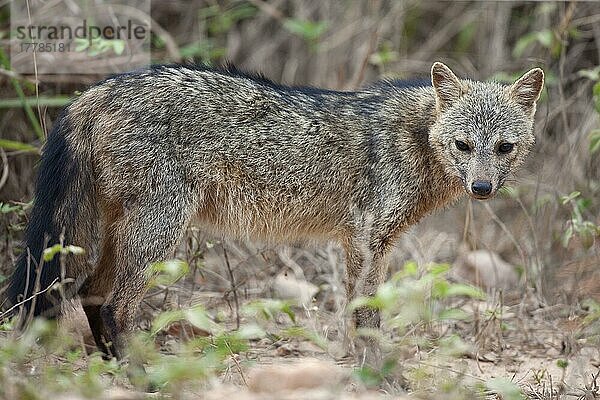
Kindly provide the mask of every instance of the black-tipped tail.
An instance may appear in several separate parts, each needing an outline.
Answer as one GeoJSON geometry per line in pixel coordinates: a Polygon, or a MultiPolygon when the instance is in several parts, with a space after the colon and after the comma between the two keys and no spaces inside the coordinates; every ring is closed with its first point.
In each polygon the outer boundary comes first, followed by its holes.
{"type": "Polygon", "coordinates": [[[61,297],[57,291],[49,290],[50,286],[61,281],[61,258],[57,255],[50,261],[42,262],[44,249],[61,242],[61,237],[65,245],[71,244],[84,245],[72,242],[75,236],[75,229],[82,229],[77,224],[81,219],[78,214],[83,201],[90,195],[92,185],[87,165],[82,165],[85,158],[78,154],[69,143],[71,127],[65,110],[56,121],[45,145],[39,168],[36,185],[34,203],[29,222],[25,235],[25,247],[17,262],[7,293],[9,302],[13,307],[22,303],[13,313],[23,310],[26,316],[33,310],[33,316],[55,317],[59,314],[61,297]]]}

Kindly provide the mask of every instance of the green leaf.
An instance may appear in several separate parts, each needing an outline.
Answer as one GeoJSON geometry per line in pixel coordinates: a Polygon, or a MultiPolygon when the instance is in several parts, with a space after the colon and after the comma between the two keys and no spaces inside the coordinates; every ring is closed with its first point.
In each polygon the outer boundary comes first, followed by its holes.
{"type": "Polygon", "coordinates": [[[584,69],[580,70],[577,74],[582,77],[595,81],[596,81],[600,80],[600,66],[597,66],[591,69],[584,69]]]}
{"type": "Polygon", "coordinates": [[[576,205],[577,207],[580,211],[584,211],[588,209],[592,206],[592,202],[591,199],[582,198],[578,198],[576,201],[576,205]]]}
{"type": "Polygon", "coordinates": [[[288,337],[308,339],[309,340],[316,345],[325,350],[327,349],[327,340],[316,332],[307,330],[306,328],[299,326],[294,326],[283,330],[281,333],[284,337],[288,337]]]}
{"type": "Polygon", "coordinates": [[[113,50],[116,55],[122,55],[124,51],[125,47],[125,41],[123,40],[115,39],[111,41],[113,50]]]}
{"type": "Polygon", "coordinates": [[[296,323],[295,314],[291,307],[292,306],[288,303],[287,303],[282,306],[281,311],[287,315],[294,324],[296,323]]]}
{"type": "Polygon", "coordinates": [[[593,89],[593,94],[595,101],[595,108],[598,113],[600,113],[600,82],[598,82],[594,84],[593,89]]]}
{"type": "Polygon", "coordinates": [[[600,129],[594,129],[590,134],[590,143],[589,150],[592,155],[600,150],[600,129]]]}
{"type": "Polygon", "coordinates": [[[539,32],[537,32],[536,38],[539,43],[543,46],[547,48],[551,48],[552,45],[554,40],[554,35],[552,31],[547,29],[539,32]]]}
{"type": "Polygon", "coordinates": [[[454,308],[450,309],[442,310],[437,317],[441,320],[464,320],[468,319],[470,315],[466,312],[460,309],[454,308]]]}
{"type": "Polygon", "coordinates": [[[447,264],[441,264],[435,263],[431,265],[430,265],[428,269],[429,269],[429,273],[433,275],[434,276],[439,276],[444,274],[448,272],[450,268],[451,267],[447,264]]]}
{"type": "Polygon", "coordinates": [[[459,32],[456,39],[456,46],[455,51],[459,53],[463,53],[467,52],[473,43],[475,36],[477,24],[474,22],[469,22],[465,24],[459,32]]]}
{"type": "Polygon", "coordinates": [[[469,285],[465,284],[456,283],[452,284],[448,287],[447,293],[447,297],[456,296],[465,296],[477,299],[485,299],[485,293],[480,289],[474,286],[469,285]]]}
{"type": "Polygon", "coordinates": [[[71,99],[69,96],[41,96],[37,97],[25,97],[22,99],[18,98],[2,99],[0,101],[0,109],[11,108],[21,108],[25,104],[29,106],[56,107],[62,107],[70,103],[71,99]]]}
{"type": "Polygon", "coordinates": [[[0,214],[4,214],[11,213],[20,209],[21,209],[21,207],[16,205],[12,205],[0,202],[0,214]]]}
{"type": "Polygon", "coordinates": [[[398,56],[399,56],[398,52],[393,50],[393,45],[389,42],[384,42],[379,50],[369,56],[369,63],[380,66],[384,66],[389,63],[393,61],[397,60],[398,56]]]}
{"type": "Polygon", "coordinates": [[[218,6],[212,6],[204,13],[209,21],[208,28],[209,33],[215,35],[228,32],[236,22],[249,18],[255,15],[258,10],[254,6],[247,4],[241,4],[238,6],[234,6],[233,8],[229,9],[222,8],[218,6]]]}
{"type": "Polygon", "coordinates": [[[570,224],[565,231],[562,236],[562,243],[563,247],[567,247],[569,242],[573,235],[574,231],[573,226],[570,224]]]}
{"type": "Polygon", "coordinates": [[[514,83],[522,74],[525,71],[523,71],[516,73],[508,73],[503,71],[499,71],[490,76],[487,80],[490,81],[494,82],[498,82],[510,84],[514,83]]]}
{"type": "Polygon", "coordinates": [[[526,398],[523,394],[520,388],[514,383],[509,381],[504,378],[493,378],[488,380],[486,384],[489,390],[499,394],[503,400],[523,400],[526,398]]]}
{"type": "Polygon", "coordinates": [[[593,246],[595,242],[596,230],[596,226],[592,223],[590,221],[586,221],[583,226],[579,230],[579,235],[583,249],[589,250],[593,246]]]}
{"type": "Polygon", "coordinates": [[[365,386],[369,387],[373,387],[377,386],[384,380],[386,376],[390,375],[397,366],[397,361],[391,358],[387,358],[383,363],[380,370],[375,369],[369,366],[365,366],[358,368],[353,371],[353,374],[357,380],[361,381],[365,386]]]}
{"type": "Polygon", "coordinates": [[[173,323],[184,320],[188,322],[196,327],[201,329],[214,335],[222,332],[224,330],[218,324],[213,321],[203,307],[199,305],[187,309],[166,311],[158,315],[153,321],[150,334],[155,335],[162,330],[163,330],[173,323]]]}
{"type": "Polygon", "coordinates": [[[61,244],[57,244],[45,249],[43,252],[43,258],[45,262],[51,261],[58,253],[66,255],[67,254],[81,255],[85,253],[84,249],[78,246],[68,245],[63,247],[61,244]]]}
{"type": "Polygon", "coordinates": [[[315,41],[319,39],[321,35],[326,32],[328,23],[324,21],[315,22],[297,19],[286,19],[283,24],[284,28],[292,33],[302,37],[303,38],[308,41],[315,41]]]}
{"type": "Polygon", "coordinates": [[[370,302],[370,298],[366,297],[359,297],[354,299],[348,304],[347,308],[351,311],[355,310],[362,307],[366,307],[369,306],[370,302]]]}
{"type": "Polygon", "coordinates": [[[179,260],[167,260],[169,261],[160,262],[152,264],[148,269],[147,273],[150,278],[149,286],[161,285],[170,286],[189,273],[189,267],[186,262],[179,260]]]}
{"type": "Polygon", "coordinates": [[[290,304],[284,301],[272,299],[258,299],[247,304],[241,309],[244,313],[256,316],[261,316],[267,320],[273,319],[275,314],[280,312],[286,314],[290,318],[293,323],[296,323],[295,316],[290,304]]]}
{"type": "Polygon", "coordinates": [[[439,279],[435,281],[434,282],[432,286],[431,293],[431,294],[433,298],[440,299],[447,298],[448,296],[449,289],[450,285],[449,282],[443,279],[439,279]]]}
{"type": "Polygon", "coordinates": [[[56,254],[60,253],[62,247],[60,244],[56,244],[46,249],[43,252],[43,258],[45,262],[48,262],[52,260],[56,254]]]}
{"type": "Polygon", "coordinates": [[[404,275],[411,277],[416,277],[418,274],[418,264],[414,261],[410,261],[406,262],[403,269],[404,275]]]}
{"type": "Polygon", "coordinates": [[[184,318],[190,323],[198,328],[208,332],[214,333],[222,331],[222,328],[216,323],[212,320],[206,311],[202,306],[198,305],[183,311],[184,318]]]}
{"type": "Polygon", "coordinates": [[[533,32],[525,35],[518,39],[513,50],[513,56],[516,58],[520,58],[523,54],[527,47],[534,43],[537,39],[537,32],[533,32]]]}
{"type": "Polygon", "coordinates": [[[532,44],[536,42],[540,43],[544,47],[549,49],[552,48],[555,43],[555,39],[554,34],[551,30],[546,29],[541,31],[528,33],[520,38],[517,42],[513,50],[513,56],[517,58],[521,57],[526,49],[532,44]]]}
{"type": "Polygon", "coordinates": [[[380,372],[368,366],[365,366],[354,370],[353,374],[357,380],[358,380],[368,387],[374,387],[378,385],[382,382],[384,378],[380,372]]]}
{"type": "Polygon", "coordinates": [[[16,141],[8,140],[4,139],[0,139],[0,147],[6,150],[13,151],[19,151],[34,152],[38,153],[39,149],[34,146],[29,144],[16,141]]]}
{"type": "Polygon", "coordinates": [[[85,253],[84,249],[78,246],[71,245],[67,245],[62,249],[62,253],[67,254],[81,255],[85,253]]]}
{"type": "Polygon", "coordinates": [[[376,294],[372,300],[375,300],[373,304],[374,308],[385,309],[390,309],[398,303],[399,294],[397,289],[391,282],[387,282],[379,287],[376,294]]]}
{"type": "Polygon", "coordinates": [[[76,45],[75,50],[77,52],[82,52],[86,50],[90,45],[88,40],[86,39],[80,38],[76,38],[74,41],[76,45]]]}
{"type": "Polygon", "coordinates": [[[235,332],[237,337],[243,340],[253,340],[260,339],[266,337],[266,332],[262,328],[255,324],[250,324],[248,325],[244,325],[240,327],[239,331],[235,332]]]}
{"type": "Polygon", "coordinates": [[[561,199],[563,205],[565,205],[579,196],[580,196],[581,193],[578,191],[573,191],[567,196],[562,196],[561,199]]]}
{"type": "Polygon", "coordinates": [[[154,318],[151,329],[151,334],[155,335],[159,332],[167,327],[173,323],[184,319],[184,315],[182,310],[173,310],[171,311],[166,311],[161,313],[154,318]]]}
{"type": "Polygon", "coordinates": [[[187,58],[198,57],[204,62],[209,64],[217,60],[222,57],[226,54],[226,49],[223,47],[217,46],[211,38],[206,39],[201,41],[193,42],[185,46],[180,49],[181,56],[187,58]]]}

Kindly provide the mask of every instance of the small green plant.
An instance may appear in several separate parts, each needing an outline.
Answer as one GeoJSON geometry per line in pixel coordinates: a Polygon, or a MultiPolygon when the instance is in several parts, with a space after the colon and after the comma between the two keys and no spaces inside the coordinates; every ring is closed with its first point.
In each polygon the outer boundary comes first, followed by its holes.
{"type": "MultiPolygon", "coordinates": [[[[593,95],[596,112],[600,115],[600,66],[595,68],[596,74],[595,78],[596,82],[593,87],[593,95]]],[[[596,128],[591,131],[590,136],[590,145],[589,149],[592,155],[600,150],[600,128],[596,128]]]]}
{"type": "Polygon", "coordinates": [[[83,352],[71,335],[60,330],[55,323],[42,319],[34,319],[28,329],[21,335],[0,336],[0,398],[17,398],[40,399],[60,393],[68,393],[86,398],[97,398],[102,396],[108,378],[123,382],[125,378],[125,369],[114,360],[106,362],[97,354],[89,356],[86,363],[82,362],[83,352]]]}
{"type": "Polygon", "coordinates": [[[151,334],[156,334],[170,325],[176,322],[182,321],[186,321],[194,326],[212,334],[222,333],[224,330],[221,326],[212,320],[202,306],[199,305],[186,309],[167,311],[161,313],[153,321],[151,329],[151,334]]]}
{"type": "Polygon", "coordinates": [[[571,217],[569,221],[567,221],[567,227],[563,233],[562,238],[563,247],[567,247],[572,237],[576,235],[579,238],[584,249],[588,250],[593,246],[597,237],[600,236],[600,226],[591,221],[585,219],[583,215],[586,209],[590,207],[591,203],[591,200],[582,198],[580,192],[575,191],[561,198],[562,205],[571,205],[571,217]]]}
{"type": "Polygon", "coordinates": [[[380,369],[375,369],[371,367],[367,366],[360,367],[353,371],[354,378],[361,382],[368,387],[376,387],[395,371],[397,365],[397,361],[393,359],[386,359],[380,369]]]}
{"type": "Polygon", "coordinates": [[[211,66],[226,55],[227,49],[223,46],[224,40],[228,32],[237,24],[256,15],[257,9],[251,4],[242,1],[241,3],[225,6],[218,4],[213,4],[203,8],[198,13],[198,19],[201,24],[201,28],[204,32],[204,36],[202,40],[198,40],[188,43],[180,48],[180,53],[183,58],[197,58],[203,63],[211,66]]]}
{"type": "Polygon", "coordinates": [[[554,57],[557,57],[560,53],[562,45],[555,32],[549,29],[545,29],[543,30],[529,33],[523,36],[517,41],[513,50],[513,56],[516,58],[520,58],[528,47],[536,43],[549,50],[554,57]]]}
{"type": "Polygon", "coordinates": [[[556,365],[561,369],[561,376],[560,381],[564,386],[567,369],[567,368],[569,364],[568,360],[560,359],[556,361],[556,365]]]}
{"type": "Polygon", "coordinates": [[[9,236],[16,232],[18,233],[24,230],[27,210],[31,208],[33,202],[25,203],[14,204],[4,203],[0,202],[0,215],[4,218],[9,236]]]}
{"type": "Polygon", "coordinates": [[[462,319],[466,318],[466,314],[459,309],[442,305],[443,301],[461,296],[482,299],[486,297],[480,289],[470,285],[459,283],[452,283],[446,278],[451,266],[444,264],[432,264],[427,266],[424,273],[420,277],[417,264],[413,262],[407,262],[404,267],[403,271],[396,274],[392,279],[381,286],[373,297],[359,298],[353,301],[350,305],[351,310],[361,307],[369,307],[380,311],[388,325],[394,328],[402,329],[409,324],[416,323],[431,323],[435,321],[462,319]]]}
{"type": "Polygon", "coordinates": [[[198,14],[199,19],[205,23],[207,27],[207,33],[211,36],[227,33],[236,23],[251,18],[256,15],[257,9],[252,4],[246,3],[241,3],[237,4],[234,4],[228,7],[224,7],[218,4],[213,4],[201,9],[198,14]]]}
{"type": "Polygon", "coordinates": [[[197,57],[204,63],[211,66],[217,60],[225,56],[226,54],[226,49],[217,45],[214,40],[209,38],[203,41],[199,41],[193,42],[181,47],[180,52],[181,56],[185,58],[193,58],[197,57]]]}
{"type": "Polygon", "coordinates": [[[507,400],[522,400],[526,399],[526,398],[522,391],[515,383],[510,381],[503,378],[491,378],[485,385],[487,389],[499,395],[499,398],[507,400]]]}
{"type": "MultiPolygon", "coordinates": [[[[596,224],[593,220],[587,219],[585,215],[596,215],[592,208],[598,206],[591,199],[582,197],[580,191],[574,191],[568,195],[560,197],[560,199],[563,205],[569,205],[571,208],[571,218],[567,221],[566,228],[562,235],[562,243],[564,247],[567,247],[571,239],[575,236],[579,238],[582,246],[585,250],[589,250],[600,236],[600,225],[596,224]]],[[[594,82],[592,90],[592,95],[596,112],[600,115],[600,66],[592,68],[578,71],[578,75],[594,82]]],[[[596,128],[591,131],[589,135],[589,151],[593,158],[600,149],[600,129],[596,128]]],[[[597,189],[597,182],[592,182],[590,187],[593,191],[597,189]]]]}
{"type": "Polygon", "coordinates": [[[285,20],[283,25],[286,30],[304,39],[309,45],[311,49],[315,50],[319,40],[323,34],[327,31],[328,27],[327,21],[319,21],[315,22],[306,20],[296,19],[290,19],[285,20]]]}
{"type": "Polygon", "coordinates": [[[244,314],[255,317],[262,318],[266,320],[272,320],[278,314],[286,314],[295,325],[296,319],[295,314],[290,303],[285,301],[272,299],[260,299],[251,302],[244,306],[242,310],[244,314]]]}
{"type": "Polygon", "coordinates": [[[164,391],[177,395],[184,387],[200,383],[205,379],[228,367],[225,360],[247,350],[249,339],[257,339],[265,336],[265,332],[255,324],[247,324],[238,331],[230,332],[214,321],[200,304],[190,308],[163,312],[154,319],[150,333],[140,333],[132,343],[130,351],[134,357],[145,360],[148,365],[148,375],[144,378],[164,391]],[[158,352],[153,346],[156,336],[170,325],[177,322],[186,322],[209,333],[210,336],[193,337],[186,341],[176,343],[172,349],[173,355],[158,352]]]}
{"type": "Polygon", "coordinates": [[[421,270],[415,262],[409,262],[404,265],[404,269],[380,287],[374,296],[355,299],[349,306],[350,311],[365,307],[380,311],[384,327],[397,331],[398,339],[393,343],[386,343],[383,335],[379,332],[359,330],[357,334],[370,337],[379,342],[384,351],[393,355],[385,360],[381,369],[376,370],[366,367],[357,371],[356,376],[366,385],[378,384],[397,369],[397,354],[403,353],[403,349],[415,346],[428,351],[428,364],[414,366],[406,372],[415,386],[424,388],[432,384],[453,381],[448,375],[445,379],[435,380],[441,376],[430,369],[439,363],[443,364],[469,351],[469,347],[456,335],[445,336],[436,327],[456,321],[469,319],[469,315],[458,307],[452,306],[455,301],[462,297],[484,299],[486,295],[479,289],[470,285],[452,282],[448,278],[449,264],[430,264],[421,270]]]}
{"type": "MultiPolygon", "coordinates": [[[[594,82],[592,89],[592,95],[595,109],[598,114],[600,114],[600,65],[590,69],[585,69],[578,71],[578,75],[582,77],[590,80],[594,82]]],[[[592,155],[600,151],[600,128],[595,128],[590,132],[589,137],[590,141],[589,150],[592,155]]]]}
{"type": "Polygon", "coordinates": [[[586,310],[586,314],[583,320],[583,324],[582,328],[587,329],[591,333],[588,340],[592,341],[594,340],[598,343],[600,343],[600,303],[593,299],[587,299],[582,302],[582,308],[586,310]]]}

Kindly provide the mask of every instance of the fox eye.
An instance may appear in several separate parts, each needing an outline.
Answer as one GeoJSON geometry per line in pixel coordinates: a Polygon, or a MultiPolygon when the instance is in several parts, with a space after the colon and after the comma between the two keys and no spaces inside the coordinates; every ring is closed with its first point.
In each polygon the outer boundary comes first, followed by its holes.
{"type": "Polygon", "coordinates": [[[513,150],[514,146],[514,144],[510,143],[501,143],[498,148],[498,152],[501,154],[505,154],[509,153],[513,150]]]}
{"type": "Polygon", "coordinates": [[[465,152],[467,152],[471,150],[470,146],[466,143],[462,141],[458,140],[455,140],[455,145],[458,150],[465,152]]]}

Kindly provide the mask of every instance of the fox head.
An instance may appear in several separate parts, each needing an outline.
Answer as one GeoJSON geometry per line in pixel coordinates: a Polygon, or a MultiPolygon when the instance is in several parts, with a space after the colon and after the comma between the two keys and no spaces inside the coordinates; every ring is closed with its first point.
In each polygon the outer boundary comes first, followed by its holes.
{"type": "Polygon", "coordinates": [[[544,74],[541,69],[535,68],[526,73],[514,83],[508,86],[496,83],[461,80],[444,64],[437,62],[432,65],[431,76],[436,102],[436,119],[430,131],[429,142],[438,160],[442,163],[449,174],[460,179],[467,193],[475,199],[486,199],[492,197],[503,184],[509,174],[521,164],[534,145],[533,124],[537,101],[543,88],[544,74]]]}

